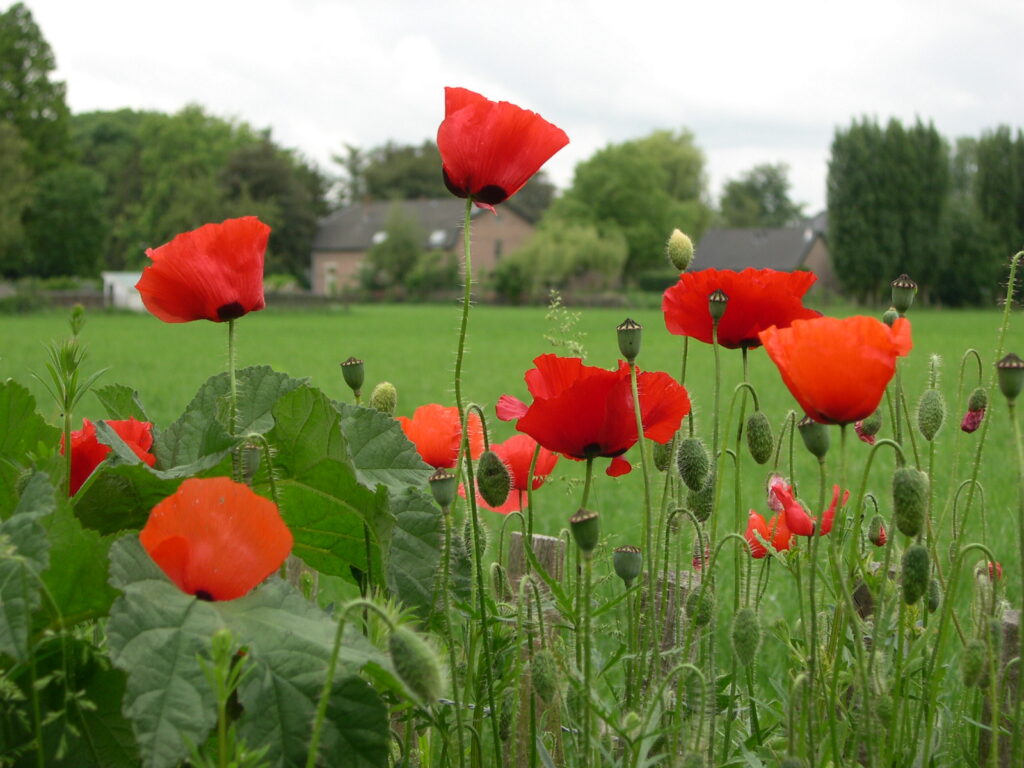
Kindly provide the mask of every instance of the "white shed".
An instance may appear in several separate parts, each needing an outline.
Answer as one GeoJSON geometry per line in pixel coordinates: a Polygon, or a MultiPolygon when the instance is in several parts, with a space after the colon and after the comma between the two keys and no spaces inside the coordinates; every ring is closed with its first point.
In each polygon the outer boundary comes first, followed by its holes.
{"type": "Polygon", "coordinates": [[[104,301],[104,307],[111,308],[128,309],[144,313],[145,308],[140,295],[135,285],[141,277],[141,272],[125,272],[105,271],[101,273],[103,283],[104,301]]]}

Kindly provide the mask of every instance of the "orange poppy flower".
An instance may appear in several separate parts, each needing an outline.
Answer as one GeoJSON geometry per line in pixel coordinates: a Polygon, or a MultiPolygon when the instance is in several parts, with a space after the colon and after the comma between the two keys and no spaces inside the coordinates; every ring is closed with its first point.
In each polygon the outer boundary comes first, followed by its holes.
{"type": "Polygon", "coordinates": [[[219,322],[225,322],[264,308],[263,276],[264,256],[271,228],[254,217],[243,217],[205,225],[195,230],[177,235],[171,242],[145,252],[153,263],[144,270],[136,286],[147,309],[163,322],[177,323],[203,319],[219,322]]]}
{"type": "Polygon", "coordinates": [[[507,102],[494,102],[470,90],[450,87],[445,89],[445,118],[438,129],[437,142],[442,159],[445,186],[455,195],[462,198],[470,197],[480,207],[490,209],[518,192],[550,157],[570,142],[565,132],[537,114],[507,102]]]}
{"type": "MultiPolygon", "coordinates": [[[[112,451],[111,447],[103,444],[98,441],[95,425],[89,419],[83,419],[83,429],[71,432],[71,471],[70,494],[74,495],[97,467],[101,464],[112,451]]],[[[143,462],[152,467],[157,459],[149,451],[153,443],[152,424],[148,422],[140,422],[133,418],[126,420],[110,420],[106,422],[143,462]]],[[[60,453],[65,454],[64,438],[62,434],[60,453]]]]}
{"type": "Polygon", "coordinates": [[[789,549],[792,537],[792,533],[787,526],[785,514],[777,514],[772,516],[768,522],[756,511],[750,510],[748,518],[748,524],[745,534],[750,550],[751,557],[758,559],[763,558],[770,553],[761,540],[769,542],[776,551],[784,551],[789,549]]]}
{"type": "Polygon", "coordinates": [[[912,347],[910,323],[904,318],[898,318],[891,328],[882,322],[864,315],[842,319],[824,317],[807,320],[795,320],[789,328],[770,328],[758,334],[769,356],[777,366],[785,384],[810,418],[824,424],[845,424],[868,418],[876,409],[895,370],[896,357],[907,355],[912,347]]]}
{"type": "Polygon", "coordinates": [[[236,599],[244,595],[280,567],[292,549],[293,537],[281,518],[274,503],[256,494],[246,486],[224,477],[185,480],[175,493],[155,506],[139,536],[141,544],[166,575],[183,591],[201,599],[220,601],[236,599]]]}
{"type": "MultiPolygon", "coordinates": [[[[461,427],[458,409],[453,406],[447,407],[436,404],[429,404],[418,407],[411,418],[402,416],[396,417],[406,436],[416,447],[419,454],[424,461],[437,469],[454,467],[457,461],[461,438],[461,427]]],[[[483,437],[482,424],[478,414],[472,412],[469,417],[470,447],[471,456],[475,459],[483,452],[483,437]]]]}

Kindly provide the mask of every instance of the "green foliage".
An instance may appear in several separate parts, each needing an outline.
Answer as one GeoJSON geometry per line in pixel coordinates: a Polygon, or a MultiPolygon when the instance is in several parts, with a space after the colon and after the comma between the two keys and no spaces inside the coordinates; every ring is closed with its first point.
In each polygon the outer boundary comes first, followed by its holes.
{"type": "Polygon", "coordinates": [[[14,124],[0,120],[0,178],[3,182],[0,186],[0,275],[17,275],[24,271],[25,247],[22,217],[31,197],[31,170],[27,162],[28,143],[23,140],[14,124]]]}
{"type": "Polygon", "coordinates": [[[396,202],[389,211],[383,232],[384,239],[374,244],[367,254],[361,267],[360,277],[363,287],[369,290],[377,290],[404,285],[405,281],[420,260],[423,253],[424,235],[415,219],[406,214],[400,203],[396,202]]]}
{"type": "Polygon", "coordinates": [[[730,180],[725,184],[720,203],[720,214],[725,227],[782,227],[794,224],[803,216],[803,206],[790,200],[790,183],[788,177],[788,167],[785,163],[773,164],[760,164],[741,175],[739,179],[730,180]]]}
{"type": "Polygon", "coordinates": [[[104,179],[95,171],[81,165],[64,165],[45,173],[36,179],[32,201],[24,215],[24,221],[30,256],[27,273],[43,277],[74,274],[87,276],[95,274],[101,261],[106,229],[103,215],[104,179]]]}

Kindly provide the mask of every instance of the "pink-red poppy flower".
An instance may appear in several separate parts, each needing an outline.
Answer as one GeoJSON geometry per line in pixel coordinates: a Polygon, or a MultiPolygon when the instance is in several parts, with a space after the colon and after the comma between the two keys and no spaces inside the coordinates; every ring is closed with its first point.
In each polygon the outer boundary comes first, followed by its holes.
{"type": "Polygon", "coordinates": [[[788,528],[785,514],[777,514],[773,516],[766,522],[763,516],[751,509],[748,518],[748,524],[745,534],[750,550],[751,557],[758,559],[764,558],[769,552],[761,541],[769,542],[776,551],[784,551],[789,549],[792,537],[792,533],[788,528]]]}
{"type": "MultiPolygon", "coordinates": [[[[503,395],[498,402],[497,416],[505,421],[516,419],[516,429],[532,437],[545,448],[577,460],[609,457],[613,460],[606,473],[615,477],[629,472],[632,466],[621,456],[637,442],[637,429],[628,365],[621,361],[616,371],[583,365],[581,358],[567,358],[545,353],[534,360],[535,368],[526,372],[525,379],[534,401],[529,406],[510,395],[503,395]]],[[[638,388],[644,436],[663,444],[675,434],[683,417],[690,411],[690,401],[685,389],[666,373],[638,373],[638,388]]]]}
{"type": "Polygon", "coordinates": [[[867,418],[875,411],[895,371],[896,357],[907,355],[912,347],[910,323],[904,318],[898,318],[891,328],[882,322],[863,315],[842,319],[823,317],[807,320],[795,320],[789,328],[771,328],[760,333],[760,337],[769,356],[777,366],[785,384],[810,418],[824,424],[848,424],[867,418]]]}
{"type": "Polygon", "coordinates": [[[155,506],[139,536],[142,545],[168,578],[183,591],[205,600],[225,601],[242,597],[281,566],[292,549],[292,534],[282,520],[275,504],[256,494],[246,486],[223,477],[185,480],[175,493],[155,506]]]}
{"type": "MultiPolygon", "coordinates": [[[[92,473],[106,458],[112,451],[111,447],[100,443],[97,437],[95,425],[89,419],[83,419],[83,428],[71,433],[71,465],[70,494],[74,496],[92,473]]],[[[157,459],[149,451],[153,444],[152,424],[148,422],[140,422],[133,418],[125,420],[110,420],[106,422],[143,462],[152,467],[157,459]]],[[[65,454],[64,440],[62,435],[60,453],[65,454]]]]}
{"type": "MultiPolygon", "coordinates": [[[[402,416],[396,417],[406,436],[416,447],[422,459],[436,469],[452,468],[456,465],[461,439],[461,425],[458,409],[453,406],[442,406],[438,404],[427,404],[417,408],[412,418],[402,416]]],[[[468,418],[471,456],[475,459],[483,452],[483,437],[482,424],[478,414],[472,412],[468,418]]]]}
{"type": "MultiPolygon", "coordinates": [[[[772,491],[783,505],[786,524],[787,528],[794,534],[802,536],[813,536],[818,519],[809,515],[805,507],[796,499],[791,486],[775,486],[772,491]]],[[[845,506],[851,493],[847,490],[843,494],[840,502],[840,486],[836,484],[833,488],[833,495],[830,505],[822,514],[820,531],[819,535],[823,536],[829,534],[832,529],[837,507],[845,506]]]]}
{"type": "MultiPolygon", "coordinates": [[[[492,443],[490,447],[508,468],[511,482],[507,500],[498,507],[489,506],[477,493],[477,502],[479,506],[505,515],[523,509],[526,503],[526,493],[529,487],[528,478],[534,452],[538,445],[537,441],[525,434],[516,434],[501,443],[492,443]]],[[[558,461],[558,455],[541,446],[535,467],[532,490],[537,490],[546,482],[558,461]]],[[[460,488],[460,495],[465,495],[464,488],[460,488]]]]}
{"type": "Polygon", "coordinates": [[[167,244],[145,251],[153,263],[144,270],[136,286],[147,309],[159,319],[170,324],[203,319],[224,323],[265,307],[263,284],[264,257],[271,228],[254,217],[243,217],[205,225],[195,230],[178,235],[167,244]]]}
{"type": "Polygon", "coordinates": [[[678,283],[665,291],[662,304],[666,326],[670,333],[691,337],[708,344],[712,343],[713,322],[709,309],[709,295],[720,289],[728,298],[724,314],[718,322],[717,339],[720,345],[727,348],[754,348],[761,345],[758,334],[769,327],[788,327],[794,320],[819,317],[821,313],[802,306],[803,297],[816,279],[814,273],[805,271],[789,272],[749,268],[742,271],[707,269],[682,274],[678,283]]]}
{"type": "Polygon", "coordinates": [[[480,207],[490,209],[517,193],[549,158],[570,141],[565,132],[537,114],[507,102],[494,102],[466,88],[445,88],[445,118],[438,129],[437,142],[442,159],[445,186],[455,195],[462,198],[470,197],[480,207]]]}

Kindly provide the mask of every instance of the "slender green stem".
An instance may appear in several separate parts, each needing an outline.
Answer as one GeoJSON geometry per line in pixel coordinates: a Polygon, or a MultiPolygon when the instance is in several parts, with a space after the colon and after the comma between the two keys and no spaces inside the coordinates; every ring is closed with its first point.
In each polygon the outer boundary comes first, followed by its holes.
{"type": "MultiPolygon", "coordinates": [[[[637,433],[637,444],[640,454],[644,493],[644,510],[643,525],[644,549],[647,555],[648,565],[645,571],[646,591],[650,608],[651,621],[646,622],[649,637],[645,638],[645,645],[649,644],[652,657],[656,656],[657,637],[653,620],[657,610],[654,603],[656,562],[654,556],[652,511],[649,468],[647,458],[647,447],[645,438],[638,384],[637,366],[630,362],[630,379],[637,433]]],[[[652,682],[657,678],[657,666],[653,665],[651,669],[652,682]]]]}
{"type": "Polygon", "coordinates": [[[582,765],[586,768],[591,764],[592,745],[594,736],[591,700],[592,672],[591,602],[592,594],[592,558],[588,552],[584,557],[584,599],[583,608],[584,630],[584,690],[583,694],[584,720],[582,748],[582,765]]]}
{"type": "MultiPolygon", "coordinates": [[[[1019,561],[1018,570],[1021,581],[1020,601],[1024,602],[1024,442],[1016,412],[1014,400],[1007,400],[1008,414],[1016,446],[1018,487],[1018,506],[1017,510],[1019,561]]],[[[1012,748],[1013,759],[1019,764],[1019,756],[1022,738],[1021,729],[1022,708],[1024,708],[1024,686],[1018,683],[1015,694],[1014,721],[1012,748]]],[[[1018,660],[1024,660],[1024,632],[1019,629],[1018,634],[1019,645],[1018,650],[1018,660]]]]}
{"type": "Polygon", "coordinates": [[[583,492],[580,507],[586,510],[591,488],[593,471],[593,458],[586,458],[586,464],[585,479],[583,492]]]}
{"type": "MultiPolygon", "coordinates": [[[[238,432],[238,393],[236,371],[236,333],[235,320],[228,320],[228,359],[229,393],[228,428],[229,433],[233,438],[238,432]]],[[[239,450],[235,449],[232,453],[232,474],[235,481],[240,482],[242,475],[241,456],[239,450]]]]}
{"type": "MultiPolygon", "coordinates": [[[[808,750],[811,757],[811,765],[816,764],[816,751],[817,743],[814,713],[814,699],[817,682],[817,654],[818,650],[817,625],[816,578],[817,570],[817,554],[822,531],[822,522],[825,499],[826,474],[824,457],[819,459],[819,489],[817,510],[820,514],[815,523],[811,537],[810,556],[810,571],[808,588],[809,604],[810,637],[807,694],[808,750]]],[[[834,718],[830,718],[830,727],[834,728],[834,718]]]]}

